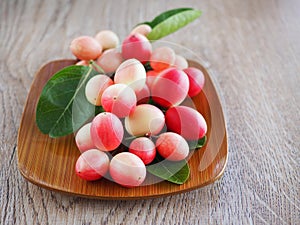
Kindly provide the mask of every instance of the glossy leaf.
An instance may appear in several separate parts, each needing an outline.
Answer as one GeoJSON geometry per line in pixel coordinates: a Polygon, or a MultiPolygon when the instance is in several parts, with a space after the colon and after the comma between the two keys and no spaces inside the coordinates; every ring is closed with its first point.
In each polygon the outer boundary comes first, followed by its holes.
{"type": "Polygon", "coordinates": [[[43,89],[37,105],[36,114],[36,122],[38,127],[42,133],[47,134],[51,137],[61,137],[70,134],[80,128],[89,118],[95,114],[95,107],[86,100],[84,90],[86,83],[90,78],[99,73],[87,66],[77,66],[73,65],[65,68],[56,73],[46,84],[43,89]]]}
{"type": "Polygon", "coordinates": [[[186,160],[176,161],[163,160],[158,162],[157,161],[157,157],[155,163],[147,166],[147,171],[152,174],[164,180],[177,184],[182,184],[186,182],[189,177],[190,173],[190,170],[186,160]]]}
{"type": "Polygon", "coordinates": [[[147,35],[147,38],[152,41],[157,40],[170,34],[176,31],[185,26],[196,19],[201,15],[201,11],[192,9],[190,8],[185,8],[183,9],[177,9],[177,11],[171,12],[167,11],[166,14],[163,14],[159,16],[155,21],[155,18],[152,22],[146,23],[148,24],[152,27],[152,31],[147,35]]]}

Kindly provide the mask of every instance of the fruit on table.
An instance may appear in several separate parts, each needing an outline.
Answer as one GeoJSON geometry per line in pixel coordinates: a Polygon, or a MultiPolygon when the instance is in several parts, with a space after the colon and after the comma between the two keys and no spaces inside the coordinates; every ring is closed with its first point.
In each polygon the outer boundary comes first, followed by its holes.
{"type": "Polygon", "coordinates": [[[146,72],[146,83],[151,90],[151,87],[154,81],[159,73],[159,72],[152,70],[150,70],[146,72]]]}
{"type": "Polygon", "coordinates": [[[103,152],[97,149],[91,149],[81,154],[77,160],[75,167],[76,174],[81,178],[85,180],[91,181],[100,179],[102,177],[106,174],[109,168],[109,158],[106,153],[103,152]]]}
{"type": "Polygon", "coordinates": [[[83,60],[91,60],[96,59],[101,55],[102,51],[102,47],[94,38],[87,36],[81,36],[79,37],[74,39],[71,43],[70,47],[71,51],[78,59],[83,60]]]}
{"type": "Polygon", "coordinates": [[[155,135],[162,131],[163,128],[165,123],[165,117],[163,113],[160,109],[153,105],[149,104],[142,104],[136,106],[129,116],[125,117],[125,127],[128,133],[134,136],[155,135]]]}
{"type": "Polygon", "coordinates": [[[109,77],[108,76],[99,74],[91,78],[87,83],[85,89],[85,94],[88,101],[92,104],[98,106],[102,105],[101,104],[102,95],[105,89],[110,86],[113,85],[113,80],[109,77]]]}
{"type": "Polygon", "coordinates": [[[148,39],[143,35],[139,33],[134,33],[136,34],[132,34],[125,38],[122,44],[122,55],[124,59],[129,59],[134,58],[138,60],[143,63],[148,61],[150,58],[152,51],[152,46],[148,39]]]}
{"type": "Polygon", "coordinates": [[[183,70],[188,76],[190,85],[189,89],[188,94],[190,97],[193,97],[200,93],[203,88],[205,81],[204,75],[203,75],[202,71],[198,69],[193,67],[190,67],[183,70]]]}
{"type": "Polygon", "coordinates": [[[123,126],[119,118],[115,115],[111,113],[107,112],[104,112],[99,114],[92,120],[91,129],[91,135],[94,145],[100,150],[107,151],[111,151],[117,148],[121,143],[123,138],[124,132],[123,126]]]}
{"type": "Polygon", "coordinates": [[[184,159],[188,156],[189,152],[189,148],[188,144],[184,138],[180,135],[176,133],[170,132],[166,132],[161,134],[160,134],[156,142],[156,148],[159,154],[164,158],[171,161],[179,161],[184,159]]]}
{"type": "Polygon", "coordinates": [[[165,114],[167,128],[169,130],[179,134],[183,137],[188,140],[196,140],[200,139],[204,137],[207,131],[207,125],[205,120],[203,116],[196,110],[192,108],[185,106],[176,106],[167,110],[165,114]]]}
{"type": "Polygon", "coordinates": [[[176,55],[173,49],[169,47],[165,46],[157,48],[155,50],[154,49],[150,58],[150,64],[154,71],[161,71],[169,67],[174,64],[176,56],[176,55]]]}
{"type": "Polygon", "coordinates": [[[130,152],[138,156],[144,163],[146,165],[152,162],[154,159],[156,155],[156,150],[155,145],[149,138],[145,137],[141,137],[134,139],[130,144],[129,148],[129,152],[130,152]]]}
{"type": "Polygon", "coordinates": [[[119,39],[118,37],[113,31],[109,30],[102,30],[96,34],[95,38],[103,48],[103,50],[114,48],[116,48],[119,44],[119,39]]]}
{"type": "Polygon", "coordinates": [[[132,153],[128,152],[123,152],[118,154],[113,157],[110,163],[109,171],[112,178],[115,182],[123,186],[128,187],[133,187],[138,186],[142,184],[146,177],[146,169],[145,165],[141,159],[139,157],[132,153]]]}
{"type": "Polygon", "coordinates": [[[129,59],[125,61],[117,68],[114,78],[114,82],[118,84],[119,83],[126,84],[130,86],[134,91],[139,91],[144,87],[146,80],[146,72],[144,67],[141,62],[140,62],[136,59],[129,59]]]}
{"type": "Polygon", "coordinates": [[[156,77],[151,86],[151,94],[154,101],[160,105],[167,108],[172,106],[179,105],[186,97],[188,93],[189,87],[189,81],[187,75],[181,70],[179,70],[175,68],[169,68],[163,71],[156,77]]]}
{"type": "Polygon", "coordinates": [[[136,105],[137,101],[136,96],[134,92],[128,85],[122,84],[114,84],[106,88],[102,95],[101,102],[101,103],[103,107],[106,112],[110,112],[117,116],[121,118],[128,116],[132,110],[133,110],[136,105]]]}
{"type": "Polygon", "coordinates": [[[75,136],[75,141],[77,146],[81,153],[82,153],[90,149],[96,148],[92,140],[90,131],[91,127],[91,123],[86,123],[88,124],[83,125],[77,132],[75,136]]]}

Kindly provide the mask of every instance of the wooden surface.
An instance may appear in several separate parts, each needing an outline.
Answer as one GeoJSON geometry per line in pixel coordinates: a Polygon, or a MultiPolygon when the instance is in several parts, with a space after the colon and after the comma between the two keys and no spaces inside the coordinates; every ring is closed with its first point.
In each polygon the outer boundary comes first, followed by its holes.
{"type": "MultiPolygon", "coordinates": [[[[110,177],[104,176],[109,179],[102,179],[96,182],[87,182],[76,175],[74,169],[76,161],[80,154],[75,143],[75,139],[73,134],[60,138],[51,138],[47,135],[41,133],[36,124],[35,112],[38,100],[44,86],[51,76],[64,67],[75,64],[76,60],[56,60],[48,63],[39,70],[35,76],[34,80],[28,95],[21,121],[19,130],[17,146],[18,152],[18,167],[22,175],[31,182],[39,186],[55,191],[77,196],[101,199],[125,200],[134,199],[142,199],[167,196],[194,190],[209,184],[219,179],[224,172],[226,163],[228,158],[228,150],[227,137],[223,111],[218,96],[207,71],[199,64],[189,60],[189,65],[202,70],[205,78],[205,84],[202,91],[193,98],[194,105],[190,102],[191,106],[198,110],[204,117],[208,126],[206,146],[198,150],[192,151],[188,159],[188,164],[190,168],[190,175],[188,181],[181,185],[173,184],[169,182],[162,182],[149,174],[141,186],[133,188],[125,188],[111,181],[110,177]]],[[[124,146],[117,151],[124,149],[124,146]]]]}
{"type": "Polygon", "coordinates": [[[300,224],[300,206],[299,179],[300,119],[299,112],[300,93],[299,89],[300,77],[300,2],[296,0],[262,1],[258,0],[206,1],[95,1],[39,1],[35,0],[21,1],[0,0],[0,106],[0,155],[0,178],[1,182],[0,195],[0,224],[300,224]],[[68,196],[40,188],[26,181],[17,169],[17,134],[24,105],[35,73],[44,64],[53,60],[71,57],[69,46],[71,39],[82,34],[93,35],[99,30],[108,28],[114,30],[123,39],[136,23],[151,19],[164,10],[185,6],[190,6],[203,10],[202,17],[184,29],[164,39],[183,45],[197,53],[206,64],[218,89],[225,112],[228,133],[229,149],[229,159],[224,175],[220,180],[204,188],[171,197],[146,200],[118,201],[92,200],[68,196]]]}

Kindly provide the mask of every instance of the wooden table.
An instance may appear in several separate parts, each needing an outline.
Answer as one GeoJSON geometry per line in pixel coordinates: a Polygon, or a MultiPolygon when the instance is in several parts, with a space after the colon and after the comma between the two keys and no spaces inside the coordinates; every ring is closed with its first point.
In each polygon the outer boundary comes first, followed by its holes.
{"type": "Polygon", "coordinates": [[[258,0],[232,1],[145,1],[40,1],[35,0],[21,1],[1,0],[0,5],[0,123],[1,130],[0,143],[1,164],[0,176],[1,182],[0,195],[0,224],[300,224],[300,187],[299,183],[300,145],[300,90],[300,2],[296,0],[262,1],[258,0]],[[121,201],[94,200],[68,196],[43,189],[26,181],[17,170],[17,135],[23,109],[35,72],[44,64],[53,60],[72,57],[69,47],[71,40],[80,35],[93,35],[98,31],[104,29],[112,29],[123,39],[135,24],[150,19],[166,9],[188,6],[203,10],[203,16],[185,28],[164,39],[183,45],[197,53],[207,64],[217,87],[224,108],[228,134],[229,156],[227,167],[222,178],[209,186],[183,194],[162,198],[143,200],[121,201]]]}

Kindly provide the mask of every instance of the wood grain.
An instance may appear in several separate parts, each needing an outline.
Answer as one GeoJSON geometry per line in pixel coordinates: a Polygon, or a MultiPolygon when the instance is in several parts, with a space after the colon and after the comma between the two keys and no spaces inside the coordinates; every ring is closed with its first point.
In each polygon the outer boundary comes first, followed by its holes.
{"type": "Polygon", "coordinates": [[[58,0],[48,1],[35,0],[21,1],[1,0],[0,5],[0,73],[0,158],[0,196],[0,224],[244,224],[299,224],[300,206],[299,166],[300,132],[299,104],[300,96],[299,86],[300,80],[300,16],[299,12],[300,2],[296,0],[277,0],[261,1],[257,0],[207,1],[188,0],[184,1],[140,1],[136,0],[112,1],[62,1],[58,0]],[[72,39],[82,34],[91,35],[102,29],[113,29],[123,39],[136,23],[146,20],[150,20],[160,12],[173,8],[187,6],[203,10],[201,18],[185,28],[164,39],[177,43],[193,50],[206,64],[220,95],[228,129],[229,151],[228,165],[222,178],[215,183],[204,188],[179,195],[156,199],[125,201],[108,201],[84,199],[55,193],[38,187],[26,181],[17,170],[17,133],[26,99],[36,71],[48,61],[72,57],[68,47],[72,39]]]}

